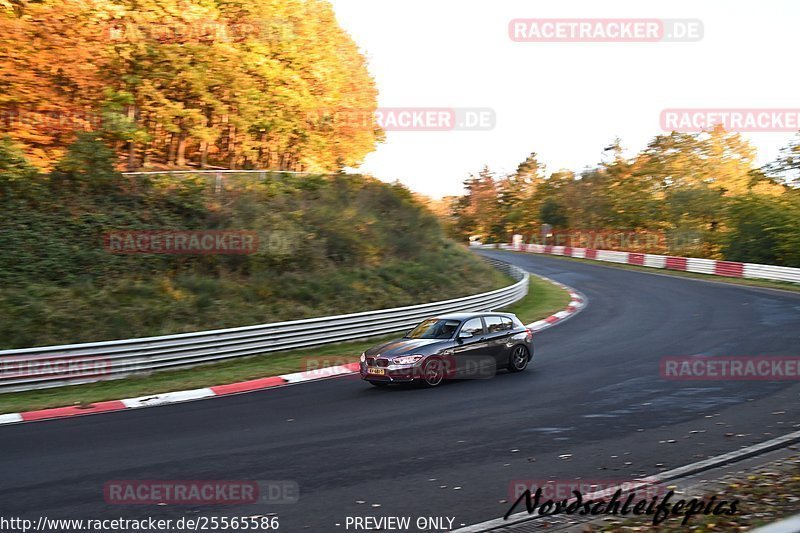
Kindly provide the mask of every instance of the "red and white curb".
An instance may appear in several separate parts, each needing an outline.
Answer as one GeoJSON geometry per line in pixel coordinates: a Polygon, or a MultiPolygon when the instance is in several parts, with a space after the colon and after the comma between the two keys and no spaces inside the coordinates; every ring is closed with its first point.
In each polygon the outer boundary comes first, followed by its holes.
{"type": "Polygon", "coordinates": [[[585,296],[568,286],[545,277],[537,275],[537,276],[547,281],[568,292],[570,296],[570,302],[566,308],[546,318],[527,325],[532,331],[537,332],[547,329],[573,316],[578,313],[586,306],[587,300],[585,296]]]}
{"type": "Polygon", "coordinates": [[[681,271],[732,278],[763,279],[774,281],[800,283],[800,268],[778,266],[708,259],[693,258],[621,251],[616,251],[563,246],[519,243],[515,244],[483,245],[479,248],[488,249],[496,248],[502,250],[571,257],[575,258],[661,269],[681,271]]]}
{"type": "MultiPolygon", "coordinates": [[[[312,370],[262,378],[236,383],[196,389],[163,393],[119,400],[104,401],[88,405],[80,405],[8,414],[0,414],[0,425],[48,420],[165,405],[256,391],[308,382],[357,374],[359,370],[359,362],[312,370]]],[[[571,300],[567,308],[545,319],[526,326],[535,332],[544,330],[570,317],[580,311],[586,304],[586,299],[571,288],[542,276],[538,276],[569,292],[571,300]]]]}

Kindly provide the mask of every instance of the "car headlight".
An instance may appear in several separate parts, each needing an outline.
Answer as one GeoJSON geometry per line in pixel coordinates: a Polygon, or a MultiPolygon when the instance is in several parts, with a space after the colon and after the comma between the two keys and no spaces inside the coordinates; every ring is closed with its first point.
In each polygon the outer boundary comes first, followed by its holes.
{"type": "Polygon", "coordinates": [[[365,352],[361,354],[360,358],[360,362],[365,362],[366,356],[365,357],[365,352]]]}
{"type": "Polygon", "coordinates": [[[412,356],[407,356],[392,358],[392,362],[397,365],[407,365],[414,364],[424,357],[421,355],[410,355],[412,356]]]}

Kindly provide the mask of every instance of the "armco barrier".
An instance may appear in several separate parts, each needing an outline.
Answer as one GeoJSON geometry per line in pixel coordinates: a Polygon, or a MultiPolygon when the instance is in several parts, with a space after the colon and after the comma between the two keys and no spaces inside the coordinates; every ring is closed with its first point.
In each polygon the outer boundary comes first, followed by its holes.
{"type": "Polygon", "coordinates": [[[212,362],[231,358],[321,345],[388,334],[410,328],[426,317],[447,312],[496,310],[522,299],[528,293],[529,275],[523,269],[491,258],[490,263],[517,281],[513,285],[493,291],[460,298],[412,306],[236,328],[155,337],[0,351],[0,392],[11,392],[52,387],[118,378],[134,374],[212,362]]]}
{"type": "Polygon", "coordinates": [[[787,267],[696,258],[690,258],[628,252],[603,250],[534,244],[521,244],[517,245],[503,244],[495,244],[476,246],[485,249],[497,248],[514,251],[558,255],[609,262],[644,266],[654,268],[684,271],[718,276],[800,283],[800,268],[787,267]]]}

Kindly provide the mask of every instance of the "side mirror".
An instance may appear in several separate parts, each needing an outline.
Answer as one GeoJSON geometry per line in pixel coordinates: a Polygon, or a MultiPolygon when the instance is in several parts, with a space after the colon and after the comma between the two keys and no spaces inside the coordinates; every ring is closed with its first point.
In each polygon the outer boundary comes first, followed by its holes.
{"type": "Polygon", "coordinates": [[[473,335],[471,332],[467,331],[461,331],[459,334],[459,338],[462,339],[468,339],[473,337],[473,335]]]}

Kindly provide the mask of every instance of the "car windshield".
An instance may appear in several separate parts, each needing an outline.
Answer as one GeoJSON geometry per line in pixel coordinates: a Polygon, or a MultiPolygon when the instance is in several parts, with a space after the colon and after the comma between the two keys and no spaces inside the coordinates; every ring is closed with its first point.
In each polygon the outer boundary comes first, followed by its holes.
{"type": "Polygon", "coordinates": [[[452,337],[456,331],[460,323],[458,320],[432,319],[427,319],[421,323],[404,337],[414,339],[448,339],[452,337]]]}

